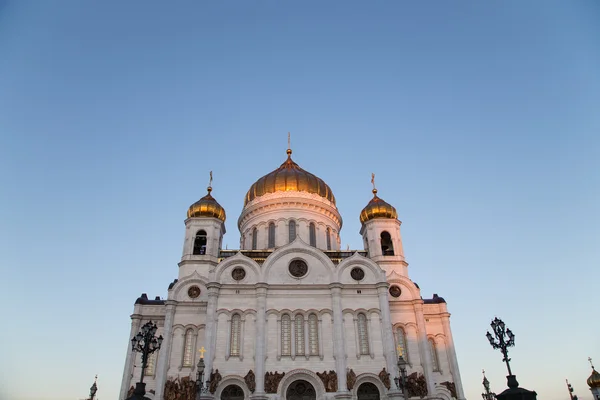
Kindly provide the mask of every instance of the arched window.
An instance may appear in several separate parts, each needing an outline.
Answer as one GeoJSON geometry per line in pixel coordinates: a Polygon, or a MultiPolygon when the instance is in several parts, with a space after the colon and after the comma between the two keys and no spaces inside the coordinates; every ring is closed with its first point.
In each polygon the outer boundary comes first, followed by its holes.
{"type": "Polygon", "coordinates": [[[293,220],[292,219],[289,223],[289,243],[293,242],[295,240],[296,236],[296,222],[293,220]]]}
{"type": "Polygon", "coordinates": [[[400,327],[398,327],[396,331],[396,335],[397,345],[400,346],[402,352],[402,356],[404,360],[408,362],[409,360],[409,356],[407,344],[406,333],[404,329],[400,327]]]}
{"type": "Polygon", "coordinates": [[[153,376],[155,372],[155,368],[157,355],[158,351],[156,351],[148,355],[147,366],[144,373],[147,376],[153,376]]]}
{"type": "Polygon", "coordinates": [[[380,236],[381,240],[381,244],[382,254],[387,256],[388,255],[394,255],[393,243],[392,242],[390,234],[386,231],[383,231],[380,236]]]}
{"type": "Polygon", "coordinates": [[[432,370],[435,371],[439,371],[439,363],[436,346],[435,342],[433,338],[429,338],[428,342],[429,342],[430,351],[431,355],[432,363],[432,370]]]}
{"type": "Polygon", "coordinates": [[[331,232],[330,228],[327,228],[326,231],[326,236],[327,250],[331,250],[331,232]]]}
{"type": "Polygon", "coordinates": [[[207,236],[206,232],[203,230],[199,230],[196,234],[194,241],[193,254],[194,255],[202,255],[206,254],[207,236]]]}
{"type": "Polygon", "coordinates": [[[309,314],[309,347],[310,355],[319,355],[319,346],[318,323],[318,318],[316,314],[309,314]]]}
{"type": "Polygon", "coordinates": [[[281,356],[291,356],[291,319],[288,314],[284,314],[281,318],[281,356]]]}
{"type": "Polygon", "coordinates": [[[316,230],[315,225],[314,223],[310,223],[309,228],[309,242],[310,246],[316,247],[316,230]]]}
{"type": "Polygon", "coordinates": [[[296,315],[295,320],[295,335],[296,349],[295,351],[296,355],[305,355],[305,346],[304,323],[304,319],[302,315],[296,315]]]}
{"type": "Polygon", "coordinates": [[[230,349],[230,356],[240,356],[241,336],[241,318],[240,314],[236,314],[232,315],[231,320],[231,326],[230,349]]]}
{"type": "Polygon", "coordinates": [[[359,347],[359,351],[361,355],[366,355],[370,354],[369,348],[368,331],[366,314],[360,313],[357,317],[358,331],[359,347]]]}
{"type": "Polygon", "coordinates": [[[258,231],[256,227],[252,229],[252,250],[256,250],[257,248],[258,231]]]}
{"type": "Polygon", "coordinates": [[[271,222],[268,227],[268,248],[275,248],[275,224],[272,222],[271,222]]]}
{"type": "Polygon", "coordinates": [[[183,367],[191,367],[193,364],[193,357],[195,345],[194,340],[193,329],[188,329],[185,334],[184,342],[183,361],[183,367]]]}

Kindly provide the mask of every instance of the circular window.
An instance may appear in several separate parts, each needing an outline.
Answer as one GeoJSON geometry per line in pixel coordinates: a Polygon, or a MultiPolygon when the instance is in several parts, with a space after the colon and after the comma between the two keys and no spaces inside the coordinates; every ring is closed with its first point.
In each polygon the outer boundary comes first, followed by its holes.
{"type": "Polygon", "coordinates": [[[200,296],[201,291],[199,287],[194,285],[195,286],[191,286],[188,290],[188,296],[191,298],[196,298],[200,296]]]}
{"type": "Polygon", "coordinates": [[[308,267],[305,261],[301,260],[293,260],[289,265],[289,271],[291,275],[297,278],[299,278],[305,276],[308,271],[308,267]]]}
{"type": "Polygon", "coordinates": [[[358,267],[356,267],[352,269],[350,274],[353,279],[357,281],[362,281],[360,280],[364,279],[365,274],[363,269],[358,267]]]}
{"type": "Polygon", "coordinates": [[[389,291],[390,295],[397,298],[398,296],[399,298],[401,294],[401,290],[399,286],[395,285],[394,285],[390,287],[389,291]]]}
{"type": "Polygon", "coordinates": [[[237,267],[233,269],[231,274],[233,279],[237,281],[240,281],[245,278],[246,274],[245,270],[241,267],[237,267]]]}

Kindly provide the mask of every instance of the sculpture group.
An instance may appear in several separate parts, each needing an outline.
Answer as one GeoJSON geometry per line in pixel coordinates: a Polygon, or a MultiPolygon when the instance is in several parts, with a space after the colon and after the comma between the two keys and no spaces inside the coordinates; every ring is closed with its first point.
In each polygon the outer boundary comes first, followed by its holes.
{"type": "Polygon", "coordinates": [[[326,390],[326,392],[336,392],[337,390],[337,381],[338,381],[336,372],[332,370],[328,371],[330,372],[325,371],[322,373],[317,372],[316,374],[321,380],[326,390]]]}

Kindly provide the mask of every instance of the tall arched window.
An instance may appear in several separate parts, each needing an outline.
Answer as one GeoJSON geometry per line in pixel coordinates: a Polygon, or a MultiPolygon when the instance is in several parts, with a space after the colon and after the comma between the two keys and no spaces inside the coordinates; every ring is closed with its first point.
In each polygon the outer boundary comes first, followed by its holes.
{"type": "Polygon", "coordinates": [[[368,329],[367,324],[367,319],[365,314],[361,313],[357,315],[357,322],[359,345],[359,351],[361,355],[366,355],[370,354],[369,349],[368,329]]]}
{"type": "Polygon", "coordinates": [[[436,346],[435,342],[433,338],[429,338],[428,343],[429,341],[429,346],[431,355],[432,363],[432,370],[435,371],[439,371],[439,363],[436,346]]]}
{"type": "Polygon", "coordinates": [[[309,314],[309,347],[310,355],[319,355],[319,346],[318,323],[318,318],[316,314],[309,314]]]}
{"type": "Polygon", "coordinates": [[[268,227],[268,248],[275,248],[275,224],[272,222],[271,222],[268,227]]]}
{"type": "Polygon", "coordinates": [[[231,320],[231,326],[230,349],[230,356],[240,356],[241,336],[241,318],[240,314],[236,314],[232,315],[231,320]]]}
{"type": "Polygon", "coordinates": [[[387,231],[383,231],[380,236],[382,253],[384,255],[394,255],[393,242],[392,244],[391,236],[387,231]]]}
{"type": "Polygon", "coordinates": [[[291,356],[291,320],[290,315],[284,314],[281,318],[281,356],[291,356]]]}
{"type": "Polygon", "coordinates": [[[295,340],[296,344],[295,355],[305,355],[305,346],[304,323],[304,319],[302,315],[296,315],[295,320],[295,340]]]}
{"type": "Polygon", "coordinates": [[[292,219],[289,223],[289,243],[293,242],[295,240],[296,236],[296,222],[293,220],[292,219]]]}
{"type": "Polygon", "coordinates": [[[252,250],[256,250],[257,248],[258,231],[256,227],[252,229],[252,250]]]}
{"type": "Polygon", "coordinates": [[[398,327],[396,331],[396,333],[397,345],[400,346],[402,352],[402,356],[404,360],[408,362],[409,360],[409,356],[407,344],[406,333],[404,329],[400,327],[398,327]]]}
{"type": "Polygon", "coordinates": [[[331,250],[331,232],[330,228],[327,228],[326,230],[326,234],[327,250],[331,250]]]}
{"type": "Polygon", "coordinates": [[[193,355],[195,346],[194,339],[193,331],[191,328],[186,331],[184,340],[183,363],[183,367],[191,367],[193,364],[193,355]]]}
{"type": "Polygon", "coordinates": [[[309,228],[309,242],[310,246],[316,247],[316,228],[314,223],[310,223],[309,228]]]}
{"type": "Polygon", "coordinates": [[[153,376],[155,372],[155,368],[158,350],[148,355],[147,366],[144,373],[147,376],[153,376]]]}
{"type": "Polygon", "coordinates": [[[202,255],[206,253],[207,237],[207,233],[203,230],[199,230],[196,234],[194,241],[193,251],[193,255],[202,255]]]}

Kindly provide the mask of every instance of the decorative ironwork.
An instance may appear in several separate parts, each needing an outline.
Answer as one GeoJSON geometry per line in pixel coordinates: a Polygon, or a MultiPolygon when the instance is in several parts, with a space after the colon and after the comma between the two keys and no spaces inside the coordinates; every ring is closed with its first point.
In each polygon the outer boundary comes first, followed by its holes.
{"type": "Polygon", "coordinates": [[[402,292],[400,287],[396,285],[392,285],[389,289],[389,292],[391,296],[396,298],[400,297],[400,296],[402,292]]]}
{"type": "Polygon", "coordinates": [[[246,271],[241,267],[237,267],[233,269],[231,275],[234,280],[239,281],[243,280],[244,279],[246,275],[246,271]]]}
{"type": "Polygon", "coordinates": [[[506,327],[504,322],[500,319],[496,317],[490,324],[494,333],[495,339],[489,331],[486,334],[487,339],[489,340],[491,346],[495,349],[500,349],[503,356],[503,360],[506,364],[508,371],[509,376],[513,376],[510,366],[510,359],[508,356],[508,348],[514,346],[515,342],[515,336],[511,330],[506,327]]]}
{"type": "Polygon", "coordinates": [[[301,278],[301,277],[305,276],[308,271],[308,267],[305,261],[297,259],[298,260],[293,260],[289,265],[289,271],[291,275],[297,278],[301,278]]]}
{"type": "Polygon", "coordinates": [[[149,355],[160,349],[163,339],[162,335],[157,338],[155,335],[157,331],[157,325],[150,321],[143,325],[141,331],[131,339],[132,345],[132,351],[141,353],[142,359],[142,367],[140,381],[136,385],[136,387],[132,396],[139,398],[143,398],[145,394],[145,383],[142,382],[145,374],[145,371],[148,366],[148,361],[149,355]]]}
{"type": "Polygon", "coordinates": [[[200,288],[198,286],[194,285],[195,286],[191,286],[188,290],[188,296],[193,299],[199,297],[201,292],[200,288]]]}
{"type": "Polygon", "coordinates": [[[350,274],[353,279],[357,281],[360,281],[364,279],[365,275],[365,273],[363,269],[358,267],[356,267],[352,269],[350,274]]]}

